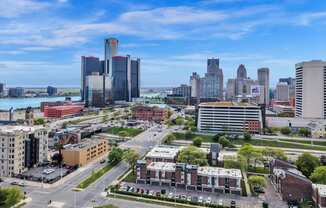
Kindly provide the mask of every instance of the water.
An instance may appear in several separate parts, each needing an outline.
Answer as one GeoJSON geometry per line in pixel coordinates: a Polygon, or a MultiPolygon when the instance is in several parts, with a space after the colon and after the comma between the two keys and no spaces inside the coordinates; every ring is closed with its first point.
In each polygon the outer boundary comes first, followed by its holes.
{"type": "MultiPolygon", "coordinates": [[[[65,97],[37,97],[33,98],[1,98],[0,101],[0,109],[3,110],[7,110],[11,108],[12,107],[15,109],[22,108],[26,108],[30,106],[33,107],[40,107],[40,103],[43,102],[47,101],[51,102],[54,101],[64,101],[65,99],[65,97]]],[[[80,96],[71,96],[72,101],[76,101],[80,100],[80,96]]]]}

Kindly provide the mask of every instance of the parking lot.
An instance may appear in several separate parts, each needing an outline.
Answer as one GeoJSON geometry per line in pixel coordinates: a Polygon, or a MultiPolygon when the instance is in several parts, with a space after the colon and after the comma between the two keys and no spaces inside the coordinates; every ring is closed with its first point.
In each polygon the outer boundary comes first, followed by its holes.
{"type": "Polygon", "coordinates": [[[48,183],[53,183],[57,181],[62,177],[66,176],[67,175],[73,171],[73,169],[66,167],[61,167],[63,168],[50,166],[48,167],[37,167],[30,169],[17,177],[28,180],[41,182],[43,179],[43,182],[48,183]],[[48,173],[47,171],[48,169],[48,173]]]}
{"type": "MultiPolygon", "coordinates": [[[[192,191],[188,191],[184,189],[177,189],[174,187],[166,187],[162,188],[161,186],[146,185],[142,184],[128,183],[123,182],[121,185],[123,187],[133,187],[132,191],[135,192],[139,191],[140,192],[144,191],[144,194],[155,195],[158,193],[163,193],[161,192],[164,188],[165,192],[164,197],[178,199],[184,199],[182,200],[197,202],[205,204],[209,203],[230,206],[232,201],[236,201],[236,207],[247,208],[261,208],[262,204],[262,200],[256,197],[244,197],[236,195],[226,194],[222,194],[192,191]]],[[[124,191],[130,191],[129,189],[124,191]]]]}

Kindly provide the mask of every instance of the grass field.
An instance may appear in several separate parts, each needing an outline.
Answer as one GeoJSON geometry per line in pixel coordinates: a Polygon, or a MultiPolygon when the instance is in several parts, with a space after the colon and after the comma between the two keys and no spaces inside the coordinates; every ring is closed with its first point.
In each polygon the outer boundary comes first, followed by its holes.
{"type": "Polygon", "coordinates": [[[95,172],[94,172],[87,178],[78,185],[77,188],[85,189],[86,188],[93,183],[102,176],[110,170],[116,165],[118,164],[116,163],[113,163],[109,164],[101,169],[95,172]]]}
{"type": "Polygon", "coordinates": [[[136,176],[134,172],[132,171],[126,176],[126,179],[125,177],[123,181],[125,182],[134,183],[136,182],[136,176]]]}
{"type": "Polygon", "coordinates": [[[120,134],[118,133],[123,131],[127,133],[127,137],[133,137],[141,133],[142,131],[143,133],[143,129],[134,128],[130,128],[116,127],[111,127],[113,128],[109,128],[106,132],[107,133],[117,135],[118,135],[120,134]]]}
{"type": "Polygon", "coordinates": [[[287,139],[282,139],[282,141],[294,142],[298,143],[311,145],[311,144],[315,145],[326,146],[326,141],[309,141],[303,140],[287,139]]]}

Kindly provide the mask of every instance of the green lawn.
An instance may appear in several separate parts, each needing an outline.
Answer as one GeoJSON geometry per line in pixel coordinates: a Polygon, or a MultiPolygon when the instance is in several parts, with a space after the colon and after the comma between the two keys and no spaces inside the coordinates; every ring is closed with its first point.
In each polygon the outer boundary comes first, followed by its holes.
{"type": "Polygon", "coordinates": [[[112,163],[110,164],[109,164],[101,169],[95,172],[94,172],[87,178],[78,185],[77,188],[85,189],[86,188],[91,184],[93,183],[102,176],[110,170],[116,165],[118,164],[116,163],[112,163]]]}
{"type": "Polygon", "coordinates": [[[126,179],[125,177],[123,181],[125,182],[134,183],[136,182],[136,176],[132,170],[126,177],[126,179]]]}
{"type": "Polygon", "coordinates": [[[142,131],[143,133],[143,129],[134,128],[130,128],[116,127],[111,127],[113,128],[109,128],[106,132],[107,133],[117,135],[119,135],[119,132],[124,131],[128,134],[128,137],[133,137],[141,133],[142,131]]]}
{"type": "Polygon", "coordinates": [[[311,144],[315,145],[326,146],[326,141],[308,141],[304,140],[288,139],[282,139],[282,141],[294,142],[303,144],[307,144],[311,145],[311,144]]]}
{"type": "MultiPolygon", "coordinates": [[[[320,146],[314,146],[304,145],[306,144],[310,144],[310,141],[309,143],[305,143],[306,141],[287,139],[289,140],[259,139],[252,139],[248,141],[246,141],[242,139],[239,139],[235,140],[231,140],[232,143],[236,145],[242,145],[246,143],[248,143],[257,146],[278,147],[283,148],[304,149],[315,150],[326,151],[326,141],[320,141],[313,143],[316,145],[322,145],[320,146]],[[291,143],[287,141],[295,142],[295,144],[291,143]]],[[[204,143],[205,142],[210,143],[216,142],[213,140],[213,136],[207,135],[203,135],[192,133],[187,135],[184,133],[175,132],[177,133],[172,133],[176,138],[176,140],[184,140],[191,141],[196,137],[198,136],[202,138],[204,143]]]]}

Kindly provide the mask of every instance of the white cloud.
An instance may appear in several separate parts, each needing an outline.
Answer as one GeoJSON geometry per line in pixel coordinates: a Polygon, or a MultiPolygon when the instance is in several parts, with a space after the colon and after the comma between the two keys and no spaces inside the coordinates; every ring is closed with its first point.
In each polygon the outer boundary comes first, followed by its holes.
{"type": "Polygon", "coordinates": [[[48,7],[49,5],[48,3],[40,2],[41,1],[27,0],[1,0],[0,7],[0,17],[10,18],[20,16],[20,15],[36,11],[44,9],[48,7]]]}
{"type": "Polygon", "coordinates": [[[302,15],[301,16],[299,19],[298,24],[301,25],[305,26],[309,25],[315,21],[318,20],[322,19],[326,19],[326,12],[313,12],[309,13],[306,13],[302,15]]]}

